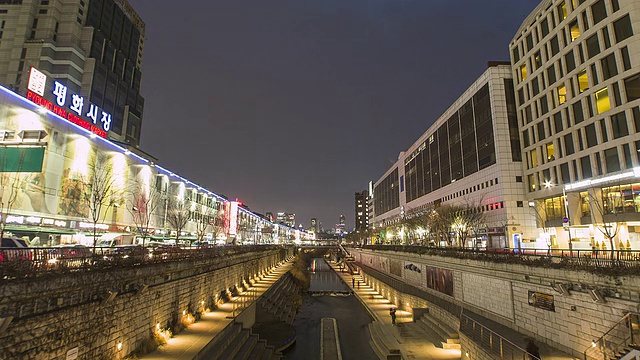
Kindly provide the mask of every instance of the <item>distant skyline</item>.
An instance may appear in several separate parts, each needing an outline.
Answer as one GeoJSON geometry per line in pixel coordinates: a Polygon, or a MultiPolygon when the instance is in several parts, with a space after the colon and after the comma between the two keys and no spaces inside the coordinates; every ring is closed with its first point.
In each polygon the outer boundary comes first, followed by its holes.
{"type": "Polygon", "coordinates": [[[380,177],[397,158],[398,154],[410,146],[484,70],[488,61],[509,59],[508,44],[524,19],[540,1],[534,0],[462,0],[455,3],[445,0],[373,0],[367,1],[341,0],[311,1],[307,0],[241,1],[228,2],[193,0],[179,6],[172,0],[128,0],[146,23],[142,92],[146,100],[140,147],[159,159],[159,163],[213,191],[233,199],[238,198],[256,212],[288,212],[296,214],[296,223],[309,227],[311,218],[317,218],[325,228],[335,227],[341,214],[345,215],[348,230],[354,227],[354,196],[380,177]]]}

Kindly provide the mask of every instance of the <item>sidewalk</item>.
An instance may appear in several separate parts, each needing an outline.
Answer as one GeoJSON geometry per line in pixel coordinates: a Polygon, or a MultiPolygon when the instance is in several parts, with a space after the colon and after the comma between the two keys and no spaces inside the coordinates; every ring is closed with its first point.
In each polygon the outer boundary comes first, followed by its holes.
{"type": "MultiPolygon", "coordinates": [[[[405,359],[425,360],[456,359],[461,359],[461,350],[443,349],[433,345],[437,340],[426,333],[414,322],[411,313],[398,308],[396,312],[396,323],[400,326],[392,326],[389,311],[390,307],[395,306],[391,302],[365,283],[361,274],[352,275],[347,272],[341,272],[335,262],[327,262],[331,266],[347,285],[353,289],[354,293],[368,310],[374,319],[384,325],[400,344],[401,351],[405,359]],[[352,279],[355,280],[355,288],[352,284],[352,279]]],[[[574,360],[571,356],[556,349],[538,343],[542,359],[547,360],[574,360]]],[[[503,326],[498,329],[504,330],[506,334],[514,332],[503,326]]]]}
{"type": "MultiPolygon", "coordinates": [[[[241,296],[232,298],[229,302],[219,305],[217,309],[203,314],[200,320],[189,326],[174,337],[168,340],[167,344],[160,347],[152,353],[139,357],[139,359],[156,360],[191,360],[203,348],[219,333],[228,325],[233,321],[233,313],[234,305],[241,301],[241,296]]],[[[260,296],[274,284],[279,279],[292,268],[292,262],[285,262],[258,281],[248,290],[255,290],[257,294],[256,298],[260,296]]]]}

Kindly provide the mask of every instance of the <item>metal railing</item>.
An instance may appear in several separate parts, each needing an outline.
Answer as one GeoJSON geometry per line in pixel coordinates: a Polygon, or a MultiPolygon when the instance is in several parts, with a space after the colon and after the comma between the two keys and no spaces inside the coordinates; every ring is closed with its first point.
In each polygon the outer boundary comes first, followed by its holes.
{"type": "Polygon", "coordinates": [[[486,327],[463,313],[460,318],[460,332],[491,353],[498,356],[497,359],[509,359],[514,360],[519,359],[523,360],[536,359],[541,359],[531,354],[524,349],[486,327]]]}
{"type": "Polygon", "coordinates": [[[618,358],[619,353],[623,355],[629,351],[629,347],[637,346],[640,341],[640,314],[634,312],[630,312],[623,317],[604,334],[599,338],[593,341],[591,345],[583,352],[584,356],[584,360],[588,360],[593,359],[598,360],[602,359],[604,360],[618,358]]]}
{"type": "Polygon", "coordinates": [[[156,247],[156,248],[137,246],[107,247],[44,247],[22,248],[0,248],[0,281],[39,276],[50,273],[61,272],[74,272],[100,268],[135,266],[166,262],[206,260],[229,255],[269,250],[282,249],[279,245],[243,245],[241,246],[189,247],[156,247]]]}
{"type": "Polygon", "coordinates": [[[597,250],[575,249],[485,249],[456,248],[408,245],[365,245],[363,249],[412,253],[420,255],[432,255],[470,259],[485,260],[496,262],[510,262],[529,265],[537,265],[541,266],[550,265],[557,267],[563,266],[586,270],[603,269],[620,269],[640,271],[640,250],[597,250]]]}

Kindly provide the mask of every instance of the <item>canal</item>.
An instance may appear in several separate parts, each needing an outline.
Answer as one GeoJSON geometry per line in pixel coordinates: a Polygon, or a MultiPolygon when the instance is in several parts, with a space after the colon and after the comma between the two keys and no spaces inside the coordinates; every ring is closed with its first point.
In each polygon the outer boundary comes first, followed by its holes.
{"type": "Polygon", "coordinates": [[[294,322],[297,336],[296,343],[284,352],[284,358],[294,360],[314,360],[320,358],[320,323],[322,318],[335,318],[337,323],[340,344],[343,360],[378,359],[371,347],[368,326],[372,319],[367,311],[341,280],[322,258],[312,259],[311,266],[311,282],[309,293],[305,296],[303,304],[294,322]]]}

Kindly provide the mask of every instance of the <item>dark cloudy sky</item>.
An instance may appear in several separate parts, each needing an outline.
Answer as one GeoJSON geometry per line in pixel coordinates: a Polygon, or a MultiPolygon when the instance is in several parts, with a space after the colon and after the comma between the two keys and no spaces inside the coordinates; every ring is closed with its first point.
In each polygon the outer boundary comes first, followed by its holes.
{"type": "Polygon", "coordinates": [[[160,164],[217,193],[242,200],[255,212],[295,212],[297,222],[309,226],[310,218],[317,217],[325,228],[333,227],[341,213],[346,215],[348,228],[354,227],[354,193],[365,189],[370,180],[377,180],[390,166],[483,71],[488,60],[508,60],[508,44],[524,19],[537,4],[537,0],[183,0],[129,0],[146,23],[146,38],[143,62],[143,95],[146,99],[141,147],[158,158],[160,164]]]}

